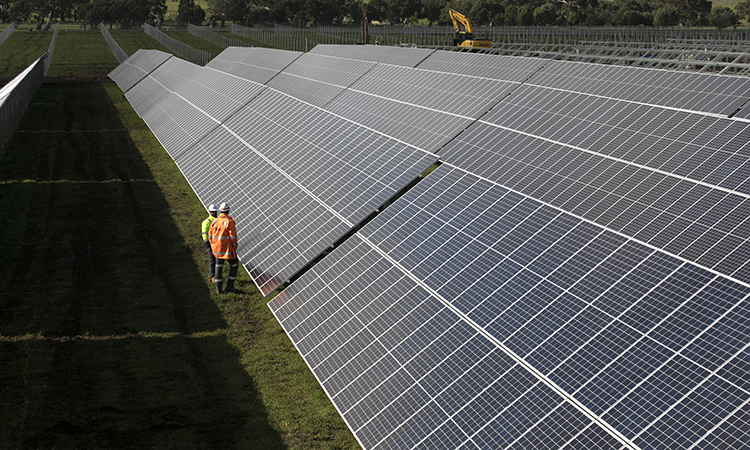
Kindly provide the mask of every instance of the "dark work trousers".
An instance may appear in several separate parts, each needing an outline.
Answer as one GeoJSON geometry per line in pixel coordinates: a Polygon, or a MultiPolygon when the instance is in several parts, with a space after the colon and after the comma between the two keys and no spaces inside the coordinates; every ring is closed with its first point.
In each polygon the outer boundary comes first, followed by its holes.
{"type": "Polygon", "coordinates": [[[216,289],[218,292],[222,292],[222,272],[224,263],[227,262],[230,264],[230,268],[226,288],[229,291],[233,290],[236,277],[238,270],[239,263],[238,259],[226,259],[216,258],[216,264],[215,279],[216,289]]]}
{"type": "Polygon", "coordinates": [[[209,277],[214,277],[215,273],[215,269],[216,259],[211,249],[211,246],[209,240],[205,240],[204,242],[204,246],[207,251],[209,259],[209,277]]]}

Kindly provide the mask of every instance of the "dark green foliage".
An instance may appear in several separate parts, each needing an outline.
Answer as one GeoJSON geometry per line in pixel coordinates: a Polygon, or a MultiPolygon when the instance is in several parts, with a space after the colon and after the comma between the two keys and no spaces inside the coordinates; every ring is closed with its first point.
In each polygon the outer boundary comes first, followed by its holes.
{"type": "Polygon", "coordinates": [[[203,21],[205,17],[205,13],[200,5],[196,4],[194,0],[180,0],[178,8],[177,23],[179,27],[186,27],[188,23],[196,25],[200,25],[203,21]]]}
{"type": "Polygon", "coordinates": [[[667,26],[675,26],[679,25],[680,18],[680,14],[678,9],[674,6],[670,5],[666,5],[655,11],[654,16],[654,25],[662,27],[667,26]]]}
{"type": "Polygon", "coordinates": [[[724,28],[738,25],[739,21],[739,17],[737,13],[728,7],[722,6],[717,7],[713,8],[709,16],[709,24],[718,28],[724,28]]]}
{"type": "Polygon", "coordinates": [[[90,26],[95,27],[102,23],[107,25],[111,28],[116,25],[121,28],[126,28],[139,27],[145,22],[152,18],[154,14],[158,14],[163,15],[166,10],[166,5],[165,0],[92,0],[91,2],[80,6],[77,11],[83,21],[90,26]]]}
{"type": "Polygon", "coordinates": [[[738,3],[733,7],[738,16],[739,20],[746,20],[746,21],[750,20],[750,0],[745,0],[739,3],[738,3]]]}

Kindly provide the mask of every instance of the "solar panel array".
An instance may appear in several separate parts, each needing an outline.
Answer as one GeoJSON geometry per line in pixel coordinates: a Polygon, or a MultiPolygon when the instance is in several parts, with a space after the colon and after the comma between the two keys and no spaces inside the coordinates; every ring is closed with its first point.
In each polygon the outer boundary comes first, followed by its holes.
{"type": "Polygon", "coordinates": [[[736,421],[747,424],[750,393],[746,379],[750,287],[633,240],[454,167],[443,165],[368,225],[357,236],[268,303],[364,448],[675,448],[732,433],[746,445],[750,442],[736,427],[736,421]]]}
{"type": "Polygon", "coordinates": [[[260,290],[267,295],[336,242],[436,161],[437,157],[356,124],[263,85],[219,71],[172,58],[154,70],[125,95],[182,171],[200,199],[206,204],[230,200],[243,242],[237,253],[260,290]]]}
{"type": "Polygon", "coordinates": [[[118,86],[125,93],[157,67],[172,57],[172,55],[155,50],[149,50],[139,49],[129,58],[112,71],[109,76],[118,86]]]}
{"type": "Polygon", "coordinates": [[[259,47],[246,48],[240,47],[228,47],[205,66],[262,84],[266,83],[302,54],[301,52],[286,51],[259,47]]]}
{"type": "Polygon", "coordinates": [[[748,216],[750,185],[750,124],[708,115],[532,86],[522,86],[508,99],[450,143],[441,154],[444,160],[638,239],[746,282],[750,282],[748,259],[750,230],[744,222],[748,216]]]}
{"type": "Polygon", "coordinates": [[[270,301],[269,306],[362,446],[368,449],[402,448],[737,449],[750,447],[750,366],[748,158],[748,121],[742,119],[750,84],[734,78],[612,67],[527,58],[367,46],[319,46],[306,55],[268,51],[256,58],[230,47],[212,67],[196,70],[166,64],[127,92],[136,110],[190,124],[181,134],[186,146],[181,152],[165,133],[163,143],[204,203],[231,198],[238,217],[242,261],[264,294],[271,292],[337,241],[341,244],[270,301]],[[194,93],[212,87],[228,85],[249,82],[247,101],[226,88],[227,100],[194,93]],[[394,202],[393,197],[438,157],[444,163],[394,202]],[[178,99],[213,121],[206,133],[192,113],[174,110],[178,99]],[[190,84],[223,68],[237,72],[225,80],[190,84]],[[351,235],[374,210],[388,208],[351,235]],[[262,85],[245,80],[270,70],[262,85]]]}
{"type": "Polygon", "coordinates": [[[561,61],[551,61],[544,71],[533,77],[531,84],[570,91],[626,100],[642,103],[717,114],[728,116],[743,106],[750,98],[750,79],[743,77],[734,77],[650,69],[637,67],[617,66],[561,61]]]}
{"type": "Polygon", "coordinates": [[[377,63],[366,61],[362,61],[305,53],[288,66],[285,70],[269,81],[267,85],[317,106],[323,107],[374,67],[377,63]]]}

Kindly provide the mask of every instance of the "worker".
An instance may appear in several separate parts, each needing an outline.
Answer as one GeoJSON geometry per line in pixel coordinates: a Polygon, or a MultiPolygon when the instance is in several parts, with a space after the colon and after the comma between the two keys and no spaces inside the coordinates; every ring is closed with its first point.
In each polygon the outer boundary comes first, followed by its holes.
{"type": "Polygon", "coordinates": [[[229,275],[226,287],[226,292],[234,292],[234,285],[239,263],[237,255],[238,240],[234,218],[229,216],[230,206],[225,202],[220,204],[219,209],[219,215],[213,222],[209,230],[209,239],[212,251],[216,259],[215,274],[214,280],[217,294],[222,294],[222,274],[224,262],[228,261],[230,265],[229,275]]]}
{"type": "Polygon", "coordinates": [[[218,209],[215,204],[211,204],[208,208],[209,216],[201,223],[201,234],[203,242],[209,258],[209,274],[208,278],[211,283],[214,283],[215,265],[216,259],[212,251],[208,236],[210,226],[218,215],[218,209]]]}

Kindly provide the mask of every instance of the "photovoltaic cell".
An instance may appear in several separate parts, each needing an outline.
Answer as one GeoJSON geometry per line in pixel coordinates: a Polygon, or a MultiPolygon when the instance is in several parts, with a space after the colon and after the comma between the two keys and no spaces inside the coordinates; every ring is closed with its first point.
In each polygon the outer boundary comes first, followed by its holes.
{"type": "Polygon", "coordinates": [[[400,47],[369,45],[363,46],[341,45],[317,45],[308,53],[318,55],[332,56],[363,61],[368,61],[406,67],[415,67],[435,50],[400,47]]]}
{"type": "MultiPolygon", "coordinates": [[[[480,447],[536,448],[547,437],[553,449],[586,441],[608,448],[636,445],[642,448],[686,448],[712,439],[723,423],[739,414],[750,395],[738,376],[712,377],[717,367],[742,368],[750,338],[747,329],[750,319],[738,320],[748,307],[748,286],[601,228],[445,164],[361,230],[350,249],[335,251],[316,267],[268,304],[365,448],[378,448],[378,437],[404,422],[378,422],[386,431],[372,438],[337,403],[337,393],[325,382],[337,369],[356,362],[340,355],[329,370],[319,364],[339,352],[380,360],[388,355],[405,362],[417,385],[436,367],[435,358],[455,350],[438,350],[438,346],[458,345],[455,337],[442,337],[452,322],[432,321],[448,312],[458,312],[472,339],[488,338],[487,346],[508,359],[497,368],[504,382],[474,389],[478,397],[453,391],[469,389],[460,380],[477,380],[469,368],[466,378],[453,372],[442,382],[459,383],[440,394],[440,380],[428,378],[431,388],[408,402],[413,410],[437,402],[453,424],[480,447]],[[371,310],[384,311],[416,302],[426,308],[434,297],[438,302],[410,322],[410,313],[392,313],[407,323],[387,328],[361,321],[346,328],[362,309],[357,296],[372,297],[386,295],[371,310]],[[349,336],[359,336],[356,353],[335,344],[322,344],[345,327],[349,336]],[[701,420],[701,428],[675,432],[674,417],[701,420]],[[500,412],[516,418],[510,428],[520,427],[522,434],[498,437],[498,431],[509,429],[500,412]],[[603,423],[618,432],[606,437],[592,435],[589,426],[603,423]],[[554,273],[579,271],[571,284],[556,285],[554,273]],[[493,223],[469,227],[490,210],[498,211],[493,223]],[[424,335],[437,339],[434,347],[418,337],[424,335]],[[709,351],[723,341],[727,352],[709,351]],[[374,356],[369,348],[376,345],[387,345],[374,356]],[[418,270],[421,265],[430,265],[429,277],[418,270]],[[337,302],[334,308],[323,307],[319,302],[337,302]],[[514,388],[511,392],[495,391],[495,387],[514,388]],[[340,325],[323,327],[330,320],[340,325]],[[309,311],[325,311],[319,317],[309,311]],[[382,336],[375,329],[389,330],[382,336]]],[[[381,397],[376,385],[385,379],[372,376],[370,388],[381,397]]],[[[401,383],[399,393],[412,392],[417,386],[401,383]]],[[[353,371],[340,375],[356,377],[363,373],[353,371]]],[[[383,407],[367,405],[369,412],[383,407]]],[[[409,441],[399,448],[413,448],[409,441]]]]}
{"type": "MultiPolygon", "coordinates": [[[[126,95],[172,155],[202,202],[231,201],[241,237],[240,257],[263,293],[270,293],[411,181],[436,159],[408,145],[435,151],[450,141],[442,158],[478,175],[445,163],[278,295],[269,306],[364,448],[743,448],[750,414],[747,378],[749,338],[750,225],[748,123],[689,111],[729,114],[744,85],[721,77],[687,77],[616,67],[586,71],[584,65],[532,59],[383,47],[322,46],[282,66],[280,54],[254,54],[280,66],[270,84],[308,102],[224,74],[174,61],[132,88],[126,95]],[[328,101],[336,116],[312,105],[328,101]],[[501,99],[490,113],[468,126],[501,99]]],[[[216,60],[216,70],[238,68],[228,59],[216,60]]]]}
{"type": "Polygon", "coordinates": [[[376,65],[377,63],[305,53],[267,83],[267,85],[292,96],[317,106],[323,106],[338,95],[376,65]]]}
{"type": "MultiPolygon", "coordinates": [[[[405,145],[273,90],[268,89],[239,110],[220,127],[212,131],[187,153],[175,157],[199,197],[207,203],[221,201],[209,196],[213,187],[190,179],[199,175],[186,169],[197,163],[200,168],[208,157],[218,167],[206,181],[213,183],[218,179],[227,179],[237,186],[235,205],[242,245],[237,253],[261,291],[267,295],[335,242],[435,161],[435,156],[405,145]]],[[[176,134],[185,140],[194,137],[184,132],[176,134]]],[[[204,130],[195,124],[192,135],[204,130]]],[[[228,199],[229,191],[220,196],[228,199]]],[[[166,148],[171,143],[164,138],[166,148]]]]}
{"type": "Polygon", "coordinates": [[[522,83],[551,61],[539,58],[514,57],[498,55],[460,52],[451,52],[437,51],[432,53],[416,67],[420,69],[498,80],[522,83]]]}
{"type": "Polygon", "coordinates": [[[304,53],[258,47],[229,47],[207,63],[205,67],[211,68],[262,84],[266,83],[304,53]]]}
{"type": "Polygon", "coordinates": [[[156,50],[151,50],[139,49],[125,61],[108,74],[108,77],[114,81],[123,92],[127,92],[131,88],[155,69],[173,56],[173,55],[156,50]]]}
{"type": "Polygon", "coordinates": [[[649,69],[640,67],[631,67],[553,60],[528,80],[528,84],[617,99],[628,100],[641,103],[718,114],[727,116],[733,113],[750,99],[750,80],[743,77],[732,77],[708,74],[649,69]]]}
{"type": "Polygon", "coordinates": [[[387,137],[269,88],[225,122],[228,127],[321,201],[335,210],[353,224],[358,223],[389,199],[393,194],[415,178],[435,161],[436,157],[387,137]]]}
{"type": "Polygon", "coordinates": [[[449,144],[440,154],[444,160],[577,215],[743,281],[748,281],[746,250],[743,244],[749,236],[740,221],[748,201],[748,144],[736,138],[750,132],[748,125],[731,120],[601,99],[583,98],[579,95],[522,87],[449,144]]]}
{"type": "Polygon", "coordinates": [[[428,151],[435,152],[472,123],[472,119],[447,114],[443,112],[419,107],[419,106],[401,103],[390,100],[351,90],[347,90],[327,105],[326,109],[341,116],[397,139],[428,151]]]}
{"type": "Polygon", "coordinates": [[[750,108],[746,103],[743,107],[734,117],[746,119],[750,119],[750,108]]]}
{"type": "MultiPolygon", "coordinates": [[[[406,448],[461,448],[472,449],[515,445],[519,448],[534,448],[554,433],[570,441],[580,433],[602,429],[589,418],[569,406],[564,398],[544,384],[453,311],[360,236],[355,235],[270,302],[270,307],[304,358],[363,447],[369,449],[406,448]],[[347,295],[350,290],[358,294],[347,295]]],[[[603,438],[587,440],[591,449],[620,448],[603,438]]]]}

